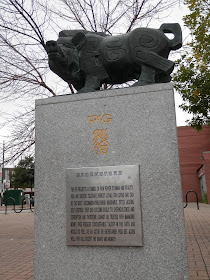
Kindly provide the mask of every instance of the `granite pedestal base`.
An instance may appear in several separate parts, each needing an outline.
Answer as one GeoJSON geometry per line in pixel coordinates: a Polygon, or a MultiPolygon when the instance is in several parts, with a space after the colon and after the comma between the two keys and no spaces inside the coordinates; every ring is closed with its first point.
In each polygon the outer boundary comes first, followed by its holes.
{"type": "Polygon", "coordinates": [[[171,84],[156,84],[143,87],[136,87],[81,94],[60,96],[36,101],[36,161],[35,184],[35,247],[34,280],[126,280],[189,280],[188,270],[181,186],[173,89],[171,84]],[[143,247],[66,246],[66,173],[68,168],[107,166],[115,166],[118,165],[140,165],[140,181],[143,247]]]}

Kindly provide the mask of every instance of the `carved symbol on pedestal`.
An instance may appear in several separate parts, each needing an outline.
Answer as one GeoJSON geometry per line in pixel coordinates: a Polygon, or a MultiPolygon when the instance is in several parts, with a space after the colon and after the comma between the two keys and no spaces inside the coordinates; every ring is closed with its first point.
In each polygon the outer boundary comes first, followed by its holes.
{"type": "Polygon", "coordinates": [[[108,148],[110,144],[109,145],[108,138],[108,134],[107,129],[95,129],[93,133],[94,138],[93,139],[93,145],[96,147],[93,149],[97,151],[97,155],[98,155],[100,151],[103,155],[104,154],[108,153],[108,148]]]}
{"type": "MultiPolygon", "coordinates": [[[[110,145],[109,141],[108,140],[108,130],[103,128],[104,129],[95,129],[92,134],[93,136],[93,140],[94,149],[97,153],[98,156],[100,152],[102,154],[106,154],[108,153],[108,149],[110,145]]],[[[112,116],[109,114],[104,114],[103,116],[99,115],[94,115],[88,116],[89,125],[90,125],[97,122],[101,125],[102,124],[107,124],[112,122],[112,116]]]]}

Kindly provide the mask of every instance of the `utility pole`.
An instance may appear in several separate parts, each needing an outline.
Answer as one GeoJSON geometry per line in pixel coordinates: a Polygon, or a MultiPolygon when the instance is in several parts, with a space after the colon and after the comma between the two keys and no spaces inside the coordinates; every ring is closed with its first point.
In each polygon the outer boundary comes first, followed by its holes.
{"type": "Polygon", "coordinates": [[[2,163],[3,161],[2,166],[2,183],[4,183],[4,176],[5,178],[4,169],[4,160],[5,146],[5,141],[3,141],[3,159],[2,163]]]}
{"type": "MultiPolygon", "coordinates": [[[[5,141],[3,141],[3,159],[2,168],[4,171],[4,160],[5,146],[5,141]]],[[[4,179],[3,176],[4,173],[2,171],[2,181],[4,179]]]]}
{"type": "Polygon", "coordinates": [[[3,194],[5,189],[4,182],[4,174],[5,176],[4,171],[4,160],[5,146],[5,141],[3,141],[3,155],[2,166],[1,170],[2,168],[2,180],[1,184],[2,182],[1,187],[1,196],[0,207],[2,205],[3,199],[3,194]]]}

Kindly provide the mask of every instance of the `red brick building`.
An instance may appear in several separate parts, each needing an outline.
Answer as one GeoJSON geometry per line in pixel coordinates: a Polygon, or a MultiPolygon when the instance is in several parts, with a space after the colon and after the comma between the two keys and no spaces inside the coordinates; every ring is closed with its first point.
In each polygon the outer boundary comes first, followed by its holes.
{"type": "MultiPolygon", "coordinates": [[[[183,198],[185,202],[186,191],[193,190],[197,192],[199,200],[204,199],[207,195],[209,204],[210,202],[210,126],[203,126],[203,129],[199,132],[192,128],[187,126],[185,127],[177,127],[178,135],[179,154],[180,160],[181,175],[183,194],[183,198]]],[[[196,195],[193,193],[189,193],[188,197],[188,201],[196,201],[196,195]]]]}

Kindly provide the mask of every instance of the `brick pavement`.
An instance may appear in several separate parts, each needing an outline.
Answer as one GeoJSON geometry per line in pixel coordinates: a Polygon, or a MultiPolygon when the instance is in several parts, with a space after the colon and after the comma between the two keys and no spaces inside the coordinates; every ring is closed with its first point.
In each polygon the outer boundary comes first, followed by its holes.
{"type": "MultiPolygon", "coordinates": [[[[0,210],[0,280],[33,280],[33,229],[34,217],[33,213],[28,212],[28,213],[23,212],[19,214],[9,212],[5,216],[2,208],[0,210]]],[[[184,211],[185,215],[186,233],[190,276],[190,280],[210,280],[210,205],[200,204],[200,210],[198,211],[195,203],[190,203],[184,211]]]]}
{"type": "Polygon", "coordinates": [[[3,211],[0,211],[0,280],[33,280],[33,240],[34,218],[34,214],[31,212],[25,213],[23,212],[18,214],[9,212],[6,216],[3,211]]]}
{"type": "Polygon", "coordinates": [[[184,209],[185,217],[186,235],[187,241],[188,259],[190,275],[190,280],[205,280],[210,279],[210,205],[200,204],[200,210],[197,210],[197,206],[196,203],[191,203],[184,209]]]}

